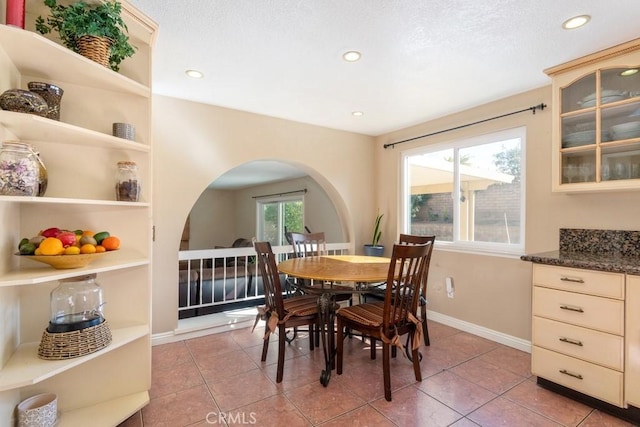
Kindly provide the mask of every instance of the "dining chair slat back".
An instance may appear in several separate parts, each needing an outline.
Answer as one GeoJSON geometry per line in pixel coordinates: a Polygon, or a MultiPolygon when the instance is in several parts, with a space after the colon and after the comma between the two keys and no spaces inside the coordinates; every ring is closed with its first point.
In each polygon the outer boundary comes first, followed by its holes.
{"type": "Polygon", "coordinates": [[[296,257],[319,256],[327,254],[325,235],[325,232],[306,233],[290,232],[294,255],[296,257]]]}

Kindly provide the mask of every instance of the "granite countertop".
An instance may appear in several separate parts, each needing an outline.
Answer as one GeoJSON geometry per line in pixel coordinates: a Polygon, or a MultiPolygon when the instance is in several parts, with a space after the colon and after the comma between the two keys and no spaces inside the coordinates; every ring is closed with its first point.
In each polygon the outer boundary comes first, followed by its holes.
{"type": "Polygon", "coordinates": [[[588,253],[580,252],[556,251],[550,251],[536,254],[529,254],[521,256],[521,260],[542,264],[603,271],[624,273],[640,275],[640,257],[634,256],[626,256],[619,254],[588,253]]]}
{"type": "Polygon", "coordinates": [[[560,266],[631,274],[640,275],[640,231],[583,229],[567,229],[561,228],[559,235],[559,250],[541,253],[522,255],[521,260],[537,263],[560,266]]]}

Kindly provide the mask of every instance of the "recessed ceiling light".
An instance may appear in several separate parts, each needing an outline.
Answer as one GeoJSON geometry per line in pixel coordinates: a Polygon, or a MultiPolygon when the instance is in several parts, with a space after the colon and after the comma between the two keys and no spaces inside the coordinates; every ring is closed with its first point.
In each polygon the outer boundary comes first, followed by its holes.
{"type": "Polygon", "coordinates": [[[562,25],[563,28],[568,30],[577,28],[582,26],[589,22],[591,16],[587,15],[580,15],[571,18],[565,21],[562,25]]]}
{"type": "Polygon", "coordinates": [[[639,69],[637,68],[631,68],[626,70],[625,70],[620,73],[621,76],[630,76],[635,74],[639,72],[639,69]]]}
{"type": "Polygon", "coordinates": [[[352,115],[356,117],[360,117],[364,115],[365,114],[361,111],[354,111],[353,110],[352,115]]]}
{"type": "Polygon", "coordinates": [[[361,57],[362,56],[360,52],[356,51],[346,51],[342,56],[345,61],[350,62],[354,62],[358,61],[361,57]]]}
{"type": "Polygon", "coordinates": [[[185,74],[190,77],[196,79],[201,79],[205,76],[204,75],[201,71],[190,69],[185,71],[185,74]]]}

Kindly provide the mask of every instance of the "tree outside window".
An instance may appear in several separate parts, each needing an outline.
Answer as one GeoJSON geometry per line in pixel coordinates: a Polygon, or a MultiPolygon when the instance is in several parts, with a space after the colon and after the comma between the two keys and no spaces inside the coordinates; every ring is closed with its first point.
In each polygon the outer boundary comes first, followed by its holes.
{"type": "Polygon", "coordinates": [[[303,199],[299,197],[297,198],[274,199],[258,201],[258,239],[262,241],[268,241],[275,246],[288,244],[285,237],[285,231],[302,231],[304,228],[304,220],[303,216],[304,208],[303,199]]]}

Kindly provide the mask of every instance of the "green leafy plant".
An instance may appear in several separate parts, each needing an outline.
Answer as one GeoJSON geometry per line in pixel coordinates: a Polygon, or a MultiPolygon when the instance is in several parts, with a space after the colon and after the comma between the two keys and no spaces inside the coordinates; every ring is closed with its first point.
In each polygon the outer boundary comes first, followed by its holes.
{"type": "Polygon", "coordinates": [[[44,0],[44,4],[50,9],[50,15],[45,17],[37,16],[35,28],[39,33],[45,34],[57,31],[63,44],[73,51],[78,52],[77,41],[80,37],[87,35],[108,38],[111,44],[109,62],[110,68],[115,71],[119,71],[119,64],[126,58],[131,56],[135,53],[135,49],[129,42],[128,29],[121,15],[121,4],[115,0],[111,0],[95,5],[90,5],[82,0],[67,6],[59,5],[56,0],[44,0]]]}
{"type": "Polygon", "coordinates": [[[374,228],[372,240],[372,246],[377,246],[379,243],[382,234],[380,229],[381,221],[383,214],[378,214],[376,217],[374,224],[374,228]]]}

